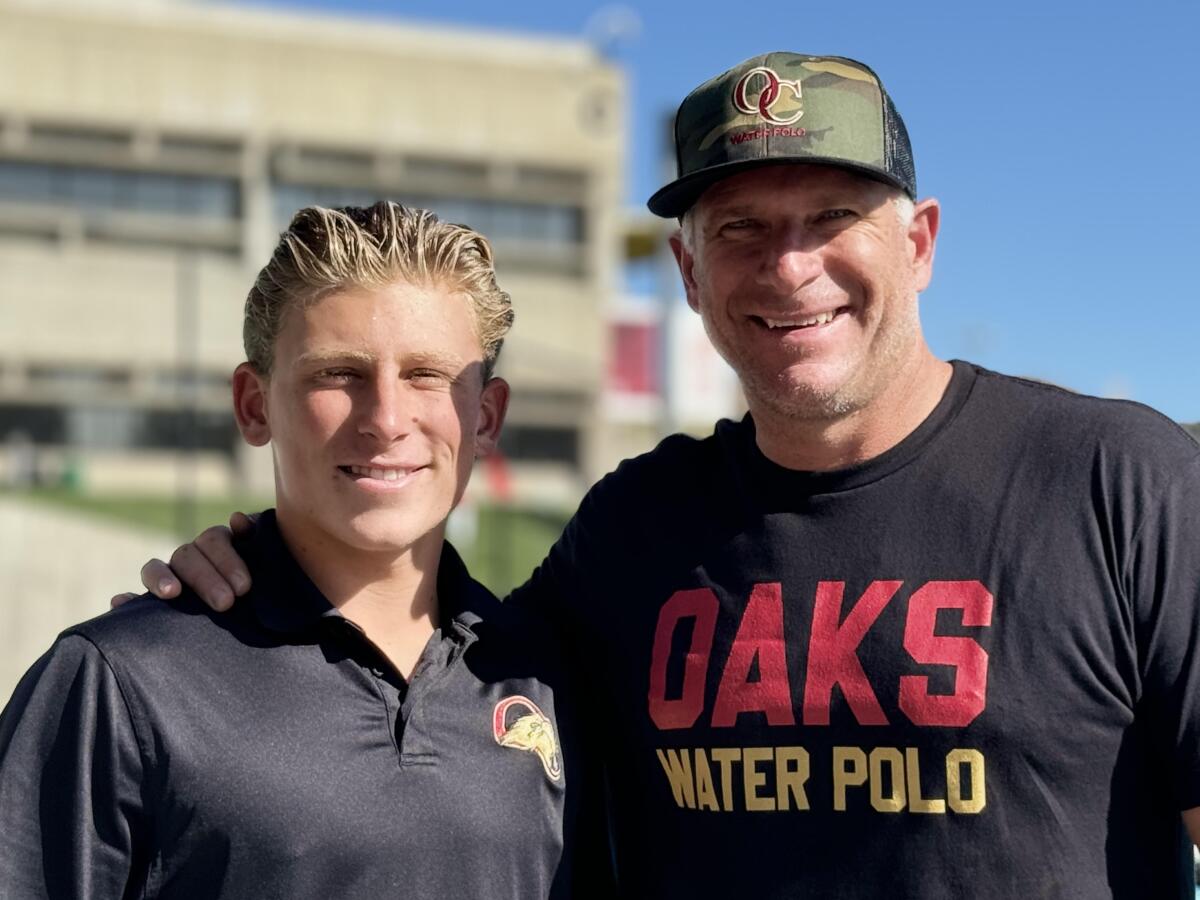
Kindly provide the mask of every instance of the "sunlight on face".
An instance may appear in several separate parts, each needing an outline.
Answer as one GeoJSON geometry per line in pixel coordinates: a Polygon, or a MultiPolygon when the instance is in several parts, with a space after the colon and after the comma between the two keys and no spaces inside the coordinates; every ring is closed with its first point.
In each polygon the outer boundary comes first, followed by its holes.
{"type": "Polygon", "coordinates": [[[496,383],[482,385],[482,352],[468,298],[445,289],[397,282],[382,288],[353,288],[328,295],[309,307],[290,310],[276,342],[274,370],[266,386],[265,410],[275,462],[278,518],[289,538],[314,546],[342,546],[348,551],[402,552],[425,540],[441,543],[446,517],[464,493],[477,449],[490,449],[497,429],[496,383]]]}
{"type": "Polygon", "coordinates": [[[752,405],[792,418],[835,419],[861,408],[878,396],[899,364],[921,347],[912,246],[887,186],[829,167],[790,165],[755,169],[720,181],[697,202],[690,225],[692,249],[681,252],[690,304],[700,312],[712,343],[737,372],[752,405]]]}

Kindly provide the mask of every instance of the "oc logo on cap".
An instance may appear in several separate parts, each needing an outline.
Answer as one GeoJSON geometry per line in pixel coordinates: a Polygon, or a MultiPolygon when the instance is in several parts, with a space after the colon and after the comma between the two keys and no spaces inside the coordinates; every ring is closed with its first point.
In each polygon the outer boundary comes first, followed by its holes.
{"type": "Polygon", "coordinates": [[[747,71],[736,83],[733,90],[733,103],[740,112],[749,115],[758,115],[767,122],[777,125],[790,125],[802,118],[803,110],[799,105],[801,98],[801,85],[799,80],[792,81],[781,79],[773,69],[763,66],[758,66],[747,71]],[[791,92],[797,107],[791,115],[785,117],[774,113],[773,108],[783,97],[783,88],[791,92]]]}

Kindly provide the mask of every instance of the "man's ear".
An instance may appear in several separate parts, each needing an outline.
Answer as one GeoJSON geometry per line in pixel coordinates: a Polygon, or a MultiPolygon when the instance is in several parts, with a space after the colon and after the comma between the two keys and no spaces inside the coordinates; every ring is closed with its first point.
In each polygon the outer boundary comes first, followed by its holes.
{"type": "Polygon", "coordinates": [[[913,255],[912,265],[917,292],[923,291],[928,285],[932,277],[933,265],[937,237],[940,225],[940,205],[936,199],[928,198],[916,205],[912,222],[908,229],[908,237],[913,255]]]}
{"type": "Polygon", "coordinates": [[[232,381],[232,388],[234,411],[238,427],[245,441],[252,446],[263,446],[269,443],[271,435],[267,415],[267,406],[266,397],[268,385],[268,378],[262,375],[248,362],[243,362],[234,371],[232,381]]]}
{"type": "Polygon", "coordinates": [[[677,262],[683,283],[688,304],[694,311],[699,312],[699,301],[694,274],[695,258],[691,251],[687,249],[683,242],[681,230],[677,229],[669,238],[669,244],[677,262]]]}
{"type": "Polygon", "coordinates": [[[508,406],[510,391],[508,383],[503,378],[493,377],[483,387],[480,402],[480,412],[474,437],[475,457],[486,456],[493,452],[498,444],[501,430],[508,406]]]}

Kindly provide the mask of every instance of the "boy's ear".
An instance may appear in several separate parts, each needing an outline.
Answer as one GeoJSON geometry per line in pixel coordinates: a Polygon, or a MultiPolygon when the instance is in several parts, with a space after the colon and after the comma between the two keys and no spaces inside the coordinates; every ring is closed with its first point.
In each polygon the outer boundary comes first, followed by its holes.
{"type": "Polygon", "coordinates": [[[493,377],[484,385],[480,401],[480,410],[475,437],[475,457],[486,456],[493,452],[498,444],[501,430],[507,409],[510,391],[508,383],[503,378],[493,377]]]}
{"type": "Polygon", "coordinates": [[[259,374],[249,362],[243,362],[234,371],[232,381],[232,388],[234,411],[238,427],[245,441],[252,446],[263,446],[269,443],[271,437],[267,414],[267,405],[266,398],[268,383],[267,377],[259,374]]]}

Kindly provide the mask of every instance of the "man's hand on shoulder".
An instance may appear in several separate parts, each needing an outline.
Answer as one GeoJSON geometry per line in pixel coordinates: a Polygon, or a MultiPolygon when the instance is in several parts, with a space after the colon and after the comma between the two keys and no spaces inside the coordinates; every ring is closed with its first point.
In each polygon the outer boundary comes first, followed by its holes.
{"type": "Polygon", "coordinates": [[[1197,807],[1182,811],[1183,820],[1189,836],[1193,843],[1200,848],[1200,807],[1197,807]]]}
{"type": "MultiPolygon", "coordinates": [[[[184,583],[214,611],[225,611],[232,607],[236,597],[246,593],[251,585],[250,573],[233,546],[233,536],[252,532],[258,516],[236,512],[231,515],[229,526],[213,526],[200,533],[193,542],[183,544],[174,551],[168,564],[158,559],[151,559],[142,567],[140,575],[143,586],[160,599],[169,599],[179,596],[184,583]]],[[[111,598],[111,606],[116,607],[140,595],[133,593],[122,593],[111,598]]]]}

